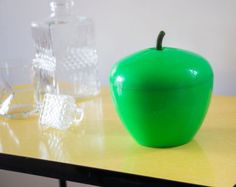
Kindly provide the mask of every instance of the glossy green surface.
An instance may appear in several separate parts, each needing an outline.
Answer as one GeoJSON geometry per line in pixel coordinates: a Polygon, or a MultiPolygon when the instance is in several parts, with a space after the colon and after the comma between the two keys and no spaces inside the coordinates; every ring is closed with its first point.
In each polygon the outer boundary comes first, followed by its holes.
{"type": "Polygon", "coordinates": [[[213,72],[210,66],[206,60],[200,56],[191,52],[173,48],[165,48],[158,50],[151,48],[139,52],[125,58],[120,61],[113,66],[110,76],[110,86],[113,100],[116,109],[123,123],[137,142],[145,146],[158,147],[168,147],[180,145],[189,142],[194,136],[201,125],[206,114],[210,100],[213,84],[213,72]]]}

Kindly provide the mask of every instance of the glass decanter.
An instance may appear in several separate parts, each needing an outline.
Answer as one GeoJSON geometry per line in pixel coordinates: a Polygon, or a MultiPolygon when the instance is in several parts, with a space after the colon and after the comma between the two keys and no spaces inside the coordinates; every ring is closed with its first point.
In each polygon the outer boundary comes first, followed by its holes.
{"type": "Polygon", "coordinates": [[[94,30],[94,25],[91,19],[84,17],[75,16],[72,12],[72,8],[74,4],[74,0],[51,0],[50,4],[51,10],[51,14],[49,18],[42,22],[33,22],[31,26],[32,30],[32,34],[35,45],[36,52],[33,61],[34,78],[35,88],[35,94],[36,104],[41,105],[43,96],[46,93],[54,93],[71,95],[76,98],[81,97],[96,96],[100,91],[100,82],[98,79],[97,65],[98,61],[97,53],[95,45],[94,30]]]}

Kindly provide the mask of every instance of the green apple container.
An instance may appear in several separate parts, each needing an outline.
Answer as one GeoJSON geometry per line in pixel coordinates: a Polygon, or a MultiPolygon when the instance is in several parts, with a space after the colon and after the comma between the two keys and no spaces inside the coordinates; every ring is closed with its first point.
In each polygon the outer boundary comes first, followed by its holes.
{"type": "Polygon", "coordinates": [[[128,131],[139,144],[150,147],[170,147],[182,145],[192,140],[199,129],[207,112],[211,97],[213,86],[213,71],[207,60],[195,53],[180,49],[167,47],[162,47],[162,41],[165,34],[162,30],[157,39],[157,43],[156,47],[143,50],[133,54],[121,60],[114,65],[110,74],[110,89],[114,105],[122,122],[128,131]]]}

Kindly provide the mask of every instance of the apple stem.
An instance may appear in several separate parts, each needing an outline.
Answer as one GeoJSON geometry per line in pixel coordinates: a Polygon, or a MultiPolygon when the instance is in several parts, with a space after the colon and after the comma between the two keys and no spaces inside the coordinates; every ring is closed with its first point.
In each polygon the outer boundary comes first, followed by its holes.
{"type": "Polygon", "coordinates": [[[164,31],[160,31],[158,35],[157,40],[156,49],[158,50],[162,50],[162,42],[165,35],[165,32],[164,31]]]}

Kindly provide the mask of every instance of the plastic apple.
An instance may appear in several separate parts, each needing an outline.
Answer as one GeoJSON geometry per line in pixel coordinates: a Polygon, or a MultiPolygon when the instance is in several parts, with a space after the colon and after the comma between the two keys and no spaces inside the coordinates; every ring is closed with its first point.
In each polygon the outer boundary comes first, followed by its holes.
{"type": "Polygon", "coordinates": [[[124,125],[135,140],[141,145],[153,147],[169,147],[181,145],[190,141],[198,131],[202,123],[207,112],[211,97],[213,85],[213,71],[207,60],[197,54],[188,51],[175,48],[166,47],[162,47],[162,41],[165,34],[162,30],[158,36],[156,48],[149,48],[133,54],[121,60],[113,66],[110,75],[110,87],[114,105],[124,125]]]}

